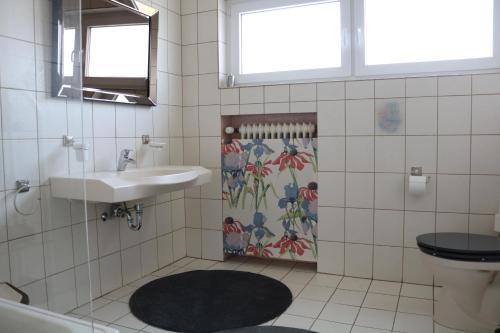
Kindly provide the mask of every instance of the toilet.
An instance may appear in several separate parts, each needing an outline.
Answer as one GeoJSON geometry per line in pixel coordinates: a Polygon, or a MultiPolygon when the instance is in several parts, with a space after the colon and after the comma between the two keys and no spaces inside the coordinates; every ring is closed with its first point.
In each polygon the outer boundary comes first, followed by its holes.
{"type": "Polygon", "coordinates": [[[500,273],[500,237],[474,234],[442,232],[425,234],[417,236],[417,244],[421,251],[424,264],[433,272],[436,284],[442,286],[441,294],[435,304],[434,319],[438,324],[450,328],[472,332],[485,333],[492,333],[500,327],[500,273]]]}

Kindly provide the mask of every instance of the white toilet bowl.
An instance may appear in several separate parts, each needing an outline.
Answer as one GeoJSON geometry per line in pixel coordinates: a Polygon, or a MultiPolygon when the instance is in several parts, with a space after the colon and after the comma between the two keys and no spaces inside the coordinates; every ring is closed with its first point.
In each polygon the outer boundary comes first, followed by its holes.
{"type": "Polygon", "coordinates": [[[441,294],[436,303],[434,313],[434,321],[446,327],[473,332],[492,333],[500,327],[500,273],[500,237],[455,233],[436,233],[422,235],[417,237],[417,243],[422,252],[423,261],[433,272],[436,282],[443,286],[441,294]]]}

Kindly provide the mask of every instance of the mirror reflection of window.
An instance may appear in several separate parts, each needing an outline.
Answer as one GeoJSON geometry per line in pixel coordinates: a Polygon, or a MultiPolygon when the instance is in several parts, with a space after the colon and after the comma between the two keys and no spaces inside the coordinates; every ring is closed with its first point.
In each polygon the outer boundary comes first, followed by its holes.
{"type": "Polygon", "coordinates": [[[73,76],[73,61],[75,45],[75,36],[76,28],[65,28],[63,38],[63,77],[69,77],[73,76]]]}
{"type": "Polygon", "coordinates": [[[115,77],[144,78],[148,78],[149,38],[149,26],[146,24],[138,24],[134,25],[100,26],[89,27],[88,35],[88,40],[87,77],[115,77]]]}

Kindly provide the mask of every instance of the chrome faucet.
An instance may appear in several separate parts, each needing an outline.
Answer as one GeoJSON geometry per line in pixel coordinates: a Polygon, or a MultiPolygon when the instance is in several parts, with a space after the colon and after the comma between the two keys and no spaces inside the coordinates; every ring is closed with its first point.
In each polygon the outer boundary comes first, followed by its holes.
{"type": "Polygon", "coordinates": [[[117,171],[124,171],[129,163],[135,163],[136,161],[132,158],[130,157],[130,153],[133,151],[130,149],[123,149],[120,154],[120,156],[118,162],[117,171]]]}

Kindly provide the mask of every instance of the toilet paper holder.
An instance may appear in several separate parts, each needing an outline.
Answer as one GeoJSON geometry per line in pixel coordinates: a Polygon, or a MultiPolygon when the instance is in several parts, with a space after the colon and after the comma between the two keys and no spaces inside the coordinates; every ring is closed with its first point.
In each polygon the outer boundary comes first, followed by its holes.
{"type": "MultiPolygon", "coordinates": [[[[419,167],[421,166],[417,167],[411,167],[410,176],[419,176],[417,177],[423,176],[423,167],[419,167]]],[[[430,181],[430,176],[426,176],[426,183],[429,183],[430,181]]]]}

